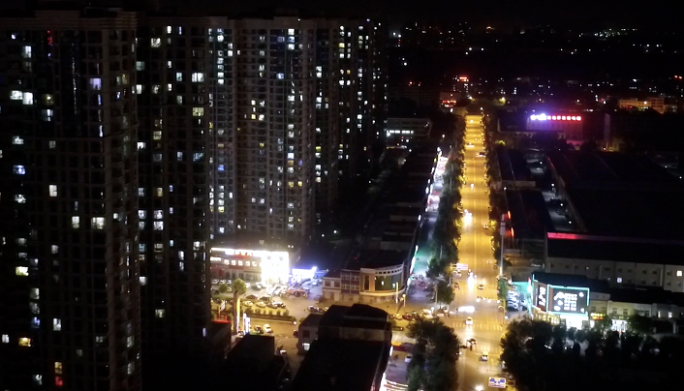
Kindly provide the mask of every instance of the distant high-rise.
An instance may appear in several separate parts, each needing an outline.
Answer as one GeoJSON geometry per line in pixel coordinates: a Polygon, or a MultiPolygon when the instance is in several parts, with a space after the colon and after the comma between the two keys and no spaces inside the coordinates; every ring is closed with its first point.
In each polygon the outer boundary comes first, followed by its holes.
{"type": "Polygon", "coordinates": [[[133,87],[136,83],[135,64],[136,15],[127,11],[37,11],[34,16],[0,18],[0,83],[1,191],[0,311],[0,388],[8,390],[49,389],[72,390],[140,390],[140,358],[141,348],[139,264],[138,259],[138,160],[136,152],[138,125],[136,102],[133,87]]]}

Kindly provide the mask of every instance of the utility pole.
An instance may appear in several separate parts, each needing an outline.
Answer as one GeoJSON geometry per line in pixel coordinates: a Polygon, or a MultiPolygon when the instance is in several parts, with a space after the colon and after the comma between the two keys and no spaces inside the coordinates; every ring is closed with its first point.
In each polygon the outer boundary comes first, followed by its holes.
{"type": "Polygon", "coordinates": [[[503,276],[503,271],[504,249],[504,242],[506,229],[505,216],[506,215],[502,214],[500,225],[501,244],[500,249],[500,270],[499,277],[503,276]]]}

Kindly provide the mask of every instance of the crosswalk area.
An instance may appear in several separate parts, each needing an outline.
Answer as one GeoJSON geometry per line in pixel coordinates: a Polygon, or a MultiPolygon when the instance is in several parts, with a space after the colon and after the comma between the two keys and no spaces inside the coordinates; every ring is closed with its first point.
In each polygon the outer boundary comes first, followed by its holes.
{"type": "Polygon", "coordinates": [[[473,330],[496,331],[503,331],[504,327],[500,324],[488,323],[476,323],[472,325],[467,325],[463,322],[453,323],[453,329],[469,329],[473,330]]]}

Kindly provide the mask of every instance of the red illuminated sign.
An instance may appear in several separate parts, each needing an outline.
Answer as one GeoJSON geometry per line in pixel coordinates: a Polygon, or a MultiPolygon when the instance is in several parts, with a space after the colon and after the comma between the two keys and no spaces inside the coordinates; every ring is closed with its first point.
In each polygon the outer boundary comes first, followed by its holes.
{"type": "Polygon", "coordinates": [[[538,114],[534,114],[530,116],[530,121],[582,121],[582,117],[575,115],[554,115],[538,114]]]}

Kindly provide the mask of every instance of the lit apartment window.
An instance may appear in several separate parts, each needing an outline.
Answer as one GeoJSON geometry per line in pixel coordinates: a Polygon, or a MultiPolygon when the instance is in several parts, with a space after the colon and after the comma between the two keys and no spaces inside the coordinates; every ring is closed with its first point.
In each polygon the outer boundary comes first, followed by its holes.
{"type": "Polygon", "coordinates": [[[204,82],[205,78],[204,73],[198,72],[196,72],[192,74],[192,82],[204,82]]]}
{"type": "Polygon", "coordinates": [[[51,149],[55,149],[56,147],[56,141],[52,140],[50,140],[49,143],[49,148],[51,149]]]}
{"type": "Polygon", "coordinates": [[[172,92],[173,90],[173,85],[170,83],[168,83],[167,86],[167,90],[168,92],[172,92]]]}
{"type": "Polygon", "coordinates": [[[683,272],[681,270],[677,270],[679,271],[676,271],[676,276],[678,277],[682,277],[683,272]]]}
{"type": "Polygon", "coordinates": [[[89,85],[90,89],[95,90],[101,90],[102,86],[102,83],[101,78],[91,78],[89,81],[89,85]]]}
{"type": "Polygon", "coordinates": [[[183,103],[183,97],[182,95],[178,95],[176,98],[176,100],[177,104],[182,105],[183,103]]]}
{"type": "Polygon", "coordinates": [[[15,274],[18,276],[28,276],[29,274],[28,267],[24,266],[17,266],[15,269],[15,274]]]}
{"type": "Polygon", "coordinates": [[[28,92],[24,92],[23,95],[23,104],[26,105],[33,105],[33,93],[28,92]]]}
{"type": "Polygon", "coordinates": [[[157,48],[161,47],[161,38],[151,38],[151,42],[150,44],[152,48],[157,48]]]}
{"type": "Polygon", "coordinates": [[[178,82],[182,82],[183,80],[183,76],[182,72],[176,72],[176,81],[178,82]]]}
{"type": "Polygon", "coordinates": [[[52,197],[57,197],[58,195],[57,185],[49,185],[49,196],[52,197]]]}
{"type": "Polygon", "coordinates": [[[14,174],[21,175],[25,175],[26,173],[25,167],[22,165],[15,165],[13,169],[14,174]]]}
{"type": "Polygon", "coordinates": [[[30,299],[37,300],[41,299],[40,298],[40,292],[39,288],[30,288],[29,291],[29,295],[30,299]]]}
{"type": "Polygon", "coordinates": [[[164,225],[163,221],[155,221],[154,224],[154,230],[161,231],[164,229],[164,225]]]}
{"type": "Polygon", "coordinates": [[[20,194],[16,194],[15,197],[15,201],[20,204],[22,204],[26,203],[26,199],[24,195],[20,194]]]}
{"type": "Polygon", "coordinates": [[[19,346],[24,347],[31,347],[31,339],[26,337],[21,337],[23,338],[19,338],[18,343],[19,346]]]}
{"type": "Polygon", "coordinates": [[[129,347],[129,348],[134,346],[134,336],[128,336],[127,339],[127,347],[129,347]]]}
{"type": "Polygon", "coordinates": [[[92,220],[92,225],[91,223],[92,229],[103,230],[105,226],[105,218],[103,217],[93,217],[92,220]]]}
{"type": "Polygon", "coordinates": [[[155,312],[155,316],[158,318],[164,318],[165,310],[163,309],[156,309],[155,312]]]}
{"type": "Polygon", "coordinates": [[[56,245],[51,245],[51,253],[53,254],[57,254],[59,250],[59,247],[56,245]]]}
{"type": "Polygon", "coordinates": [[[72,216],[71,221],[72,228],[77,229],[79,228],[80,224],[80,217],[76,216],[72,216]]]}
{"type": "Polygon", "coordinates": [[[8,344],[10,342],[9,335],[7,334],[3,334],[1,339],[2,343],[8,344]]]}
{"type": "Polygon", "coordinates": [[[10,93],[10,99],[13,100],[23,100],[23,95],[22,91],[16,90],[12,90],[10,93]]]}
{"type": "Polygon", "coordinates": [[[53,330],[56,331],[61,331],[61,319],[55,318],[53,318],[53,330]]]}
{"type": "Polygon", "coordinates": [[[129,362],[127,366],[127,371],[128,375],[133,375],[135,371],[135,363],[133,362],[129,362]]]}
{"type": "Polygon", "coordinates": [[[141,61],[136,61],[136,70],[139,71],[144,71],[145,69],[145,62],[141,61]]]}
{"type": "Polygon", "coordinates": [[[143,85],[137,84],[135,87],[135,94],[142,94],[143,90],[144,90],[143,85]]]}
{"type": "Polygon", "coordinates": [[[204,116],[204,108],[202,107],[193,107],[192,112],[193,117],[199,117],[204,116]]]}
{"type": "Polygon", "coordinates": [[[162,131],[153,131],[153,140],[158,141],[162,139],[162,131]]]}

